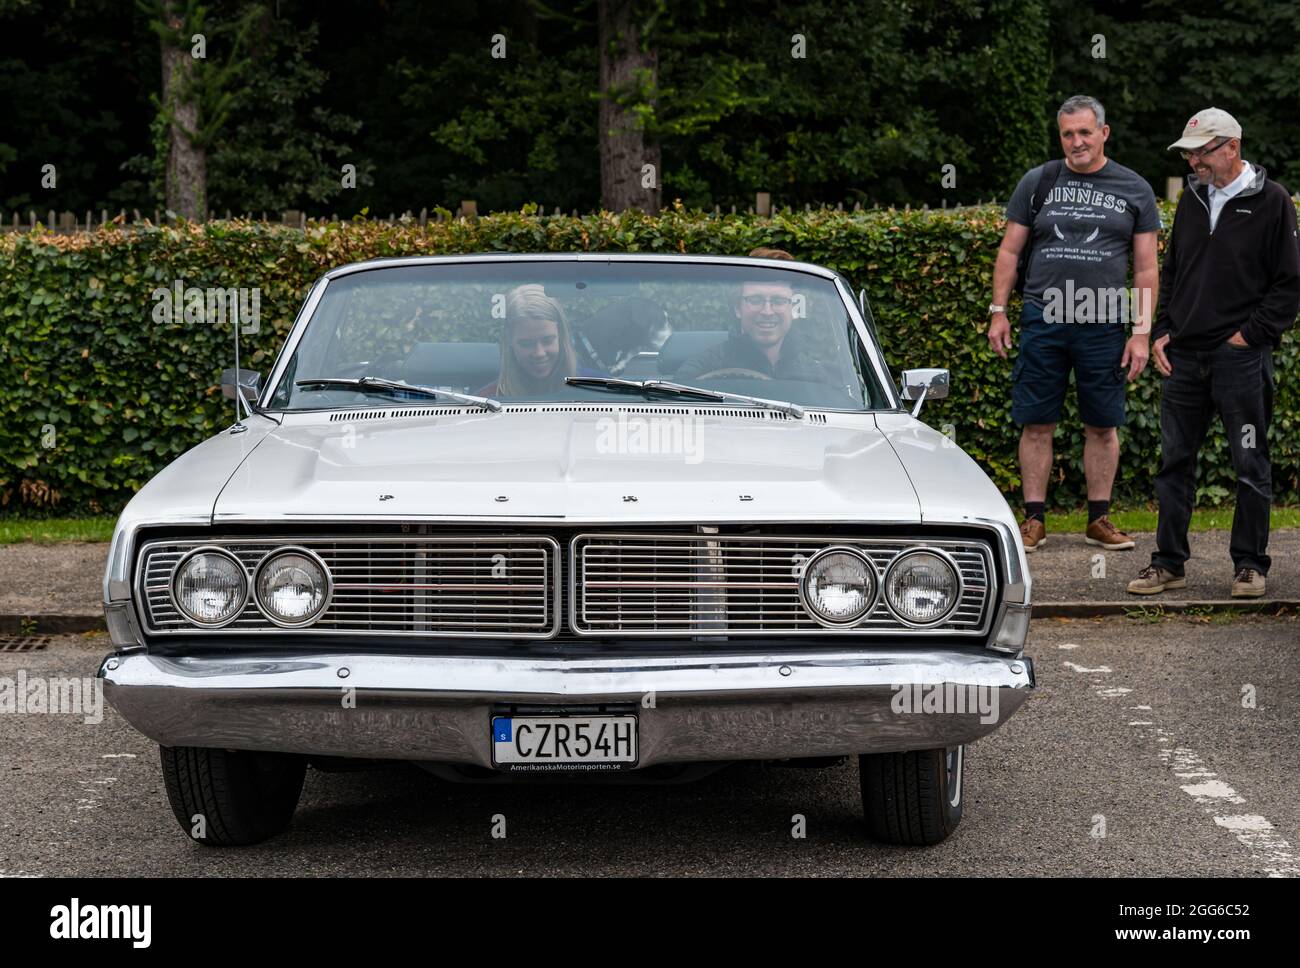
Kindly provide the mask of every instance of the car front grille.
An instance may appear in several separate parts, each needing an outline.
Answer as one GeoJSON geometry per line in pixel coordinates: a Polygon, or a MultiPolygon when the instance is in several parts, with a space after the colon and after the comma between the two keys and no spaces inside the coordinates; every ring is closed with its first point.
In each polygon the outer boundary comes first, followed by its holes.
{"type": "MultiPolygon", "coordinates": [[[[256,566],[269,552],[287,546],[305,547],[319,556],[329,568],[334,584],[331,600],[322,617],[304,632],[542,638],[553,636],[558,626],[558,544],[550,537],[441,537],[413,540],[288,538],[281,540],[155,541],[142,550],[141,584],[149,628],[156,633],[199,631],[174,608],[169,589],[172,572],[188,552],[206,545],[217,545],[234,553],[244,565],[251,585],[256,566]]],[[[218,633],[263,632],[277,629],[251,597],[239,617],[218,633]]]]}
{"type": "Polygon", "coordinates": [[[960,569],[962,591],[959,602],[941,628],[951,631],[980,632],[986,624],[991,564],[988,549],[978,542],[820,538],[633,534],[579,534],[570,545],[570,624],[579,635],[851,633],[916,631],[896,618],[880,594],[866,619],[850,629],[830,629],[817,622],[801,603],[799,588],[802,565],[830,545],[851,547],[866,555],[875,567],[878,588],[892,560],[910,548],[942,549],[960,569]]]}
{"type": "Polygon", "coordinates": [[[191,625],[174,606],[169,588],[174,569],[188,553],[204,545],[225,548],[243,563],[250,585],[259,562],[271,552],[291,545],[308,549],[325,561],[334,582],[331,601],[318,621],[292,635],[362,635],[453,638],[544,639],[566,634],[583,637],[831,635],[983,635],[989,627],[995,602],[994,563],[990,547],[979,539],[894,538],[830,535],[665,533],[649,531],[544,535],[413,534],[400,536],[232,538],[153,540],[143,546],[136,581],[142,621],[151,635],[245,635],[288,634],[265,617],[252,594],[237,620],[212,631],[191,625]],[[956,609],[936,628],[915,628],[897,619],[880,593],[867,618],[848,630],[817,623],[800,601],[799,578],[804,562],[831,545],[846,546],[865,554],[875,568],[878,589],[892,561],[910,548],[939,549],[959,567],[962,589],[956,609]]]}

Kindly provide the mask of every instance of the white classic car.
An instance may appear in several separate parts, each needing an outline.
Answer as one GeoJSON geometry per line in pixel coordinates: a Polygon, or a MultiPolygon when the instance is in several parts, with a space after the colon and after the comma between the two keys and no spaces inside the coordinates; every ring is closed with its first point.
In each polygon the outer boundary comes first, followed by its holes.
{"type": "Polygon", "coordinates": [[[867,306],[834,271],[794,261],[699,256],[498,255],[374,260],[331,270],[313,286],[267,379],[237,367],[222,377],[239,419],[162,470],[125,508],[116,527],[103,589],[114,650],[99,668],[108,700],[132,726],[160,745],[166,788],[181,828],[207,845],[251,844],[284,830],[297,806],[306,771],[408,760],[449,781],[677,782],[744,760],[828,766],[856,756],[868,833],[892,844],[935,844],[953,831],[963,813],[964,746],[1002,725],[1034,687],[1033,664],[1023,653],[1030,616],[1030,579],[1012,511],[984,473],[952,440],[916,419],[923,400],[947,395],[947,370],[905,370],[901,394],[893,385],[867,306]]]}

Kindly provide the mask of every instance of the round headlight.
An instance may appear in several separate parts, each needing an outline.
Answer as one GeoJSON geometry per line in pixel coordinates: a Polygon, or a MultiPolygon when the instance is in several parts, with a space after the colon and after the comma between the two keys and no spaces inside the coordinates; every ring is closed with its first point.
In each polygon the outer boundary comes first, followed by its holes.
{"type": "Polygon", "coordinates": [[[332,591],[332,583],[324,561],[303,547],[278,550],[267,556],[258,567],[254,582],[256,600],[263,613],[275,624],[290,628],[306,626],[315,621],[328,605],[332,591]]]}
{"type": "Polygon", "coordinates": [[[917,626],[933,626],[945,620],[955,609],[961,597],[961,584],[958,570],[949,557],[937,551],[919,550],[904,553],[895,559],[885,577],[885,597],[890,610],[906,624],[917,626]]]}
{"type": "Polygon", "coordinates": [[[215,547],[202,547],[191,552],[180,561],[173,574],[170,586],[172,602],[179,613],[192,623],[207,628],[221,627],[235,620],[243,610],[248,598],[248,581],[243,565],[228,551],[215,547]]]}
{"type": "Polygon", "coordinates": [[[800,595],[803,605],[816,620],[825,625],[835,627],[847,627],[856,623],[868,614],[876,599],[876,579],[874,567],[861,553],[849,548],[832,547],[817,553],[806,563],[800,583],[800,595]]]}

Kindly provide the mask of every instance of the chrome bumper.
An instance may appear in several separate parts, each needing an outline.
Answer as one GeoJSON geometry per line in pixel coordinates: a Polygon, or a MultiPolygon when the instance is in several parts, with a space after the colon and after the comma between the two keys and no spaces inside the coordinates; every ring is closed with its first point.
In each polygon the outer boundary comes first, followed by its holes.
{"type": "Polygon", "coordinates": [[[1014,713],[1034,686],[1032,661],[987,653],[944,649],[875,649],[849,653],[806,651],[756,655],[571,658],[365,655],[237,656],[169,658],[140,652],[107,656],[99,671],[108,700],[133,727],[162,745],[268,750],[325,755],[466,763],[491,768],[490,717],[505,705],[568,707],[620,704],[639,717],[640,767],[660,763],[793,758],[943,747],[970,742],[996,729],[1014,713]],[[939,712],[921,697],[947,696],[939,712]],[[914,711],[903,711],[904,696],[917,699],[914,711]]]}

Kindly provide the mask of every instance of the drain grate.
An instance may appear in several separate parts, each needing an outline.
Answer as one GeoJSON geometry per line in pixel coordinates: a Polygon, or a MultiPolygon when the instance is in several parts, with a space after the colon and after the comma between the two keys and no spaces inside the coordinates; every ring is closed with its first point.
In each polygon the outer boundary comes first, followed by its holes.
{"type": "Polygon", "coordinates": [[[49,636],[0,636],[0,652],[29,652],[46,649],[51,640],[49,636]]]}

